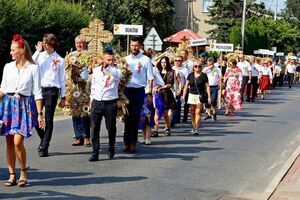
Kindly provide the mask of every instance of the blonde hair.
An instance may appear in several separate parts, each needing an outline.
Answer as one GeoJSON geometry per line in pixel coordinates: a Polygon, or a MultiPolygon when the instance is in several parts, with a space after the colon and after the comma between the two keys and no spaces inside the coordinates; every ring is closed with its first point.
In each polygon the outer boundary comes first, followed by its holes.
{"type": "Polygon", "coordinates": [[[24,44],[23,47],[20,47],[17,42],[13,41],[12,40],[12,44],[16,44],[17,48],[23,49],[24,51],[24,56],[26,60],[33,64],[35,64],[35,62],[33,60],[30,48],[26,40],[23,39],[24,44]]]}

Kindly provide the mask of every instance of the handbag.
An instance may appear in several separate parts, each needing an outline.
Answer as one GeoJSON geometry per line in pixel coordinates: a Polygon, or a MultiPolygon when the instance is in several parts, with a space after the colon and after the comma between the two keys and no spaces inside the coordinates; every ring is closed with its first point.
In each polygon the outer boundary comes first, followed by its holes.
{"type": "Polygon", "coordinates": [[[198,89],[196,80],[195,76],[195,72],[194,75],[194,79],[198,95],[199,95],[199,99],[201,103],[207,103],[208,101],[208,96],[207,92],[205,92],[201,94],[200,93],[198,89]]]}

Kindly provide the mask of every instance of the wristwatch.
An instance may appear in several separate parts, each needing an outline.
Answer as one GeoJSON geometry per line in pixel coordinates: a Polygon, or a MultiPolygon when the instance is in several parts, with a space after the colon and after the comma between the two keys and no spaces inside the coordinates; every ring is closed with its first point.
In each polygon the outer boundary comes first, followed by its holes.
{"type": "Polygon", "coordinates": [[[38,112],[38,115],[43,115],[43,112],[38,112]]]}

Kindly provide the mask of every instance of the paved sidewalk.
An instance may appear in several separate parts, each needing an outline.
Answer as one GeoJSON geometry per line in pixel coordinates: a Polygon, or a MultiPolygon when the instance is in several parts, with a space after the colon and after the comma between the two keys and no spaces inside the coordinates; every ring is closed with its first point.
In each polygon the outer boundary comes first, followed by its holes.
{"type": "Polygon", "coordinates": [[[268,199],[271,200],[299,200],[300,198],[300,157],[299,155],[287,173],[281,181],[279,185],[272,196],[268,199]]]}

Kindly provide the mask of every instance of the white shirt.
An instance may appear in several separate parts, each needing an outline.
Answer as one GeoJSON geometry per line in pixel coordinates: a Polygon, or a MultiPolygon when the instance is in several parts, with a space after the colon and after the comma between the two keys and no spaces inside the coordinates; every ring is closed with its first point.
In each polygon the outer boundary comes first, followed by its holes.
{"type": "Polygon", "coordinates": [[[39,66],[41,78],[41,87],[55,87],[60,88],[60,93],[61,97],[65,97],[66,91],[66,83],[65,66],[64,59],[55,52],[51,54],[49,54],[45,51],[41,52],[36,51],[32,56],[37,65],[39,66]]]}
{"type": "Polygon", "coordinates": [[[275,65],[274,70],[274,75],[277,75],[275,74],[279,75],[280,74],[282,70],[281,66],[277,65],[275,65]]]}
{"type": "Polygon", "coordinates": [[[17,93],[25,96],[29,96],[34,95],[35,100],[40,99],[42,99],[41,85],[40,78],[39,69],[37,65],[28,62],[20,69],[17,68],[15,60],[5,65],[3,72],[3,76],[1,86],[1,91],[6,94],[7,93],[17,93]]]}
{"type": "Polygon", "coordinates": [[[127,87],[132,88],[139,88],[144,87],[147,85],[147,81],[149,80],[153,80],[154,79],[153,72],[153,66],[151,62],[150,58],[140,53],[139,54],[135,56],[131,54],[125,57],[125,59],[128,65],[131,72],[133,73],[131,78],[128,84],[127,83],[127,87]]]}
{"type": "Polygon", "coordinates": [[[207,75],[210,87],[211,86],[217,86],[219,85],[219,81],[222,76],[222,74],[221,69],[216,66],[212,66],[214,67],[205,67],[203,70],[203,72],[207,75]]]}
{"type": "Polygon", "coordinates": [[[262,76],[266,75],[270,77],[270,79],[274,79],[273,78],[272,72],[270,67],[261,67],[261,74],[262,76]]]}
{"type": "MultiPolygon", "coordinates": [[[[188,69],[183,66],[179,67],[173,66],[173,68],[172,68],[175,72],[175,77],[177,77],[178,73],[179,73],[182,86],[183,88],[185,85],[185,83],[189,74],[188,69]]],[[[176,81],[176,78],[175,79],[176,81]]]]}
{"type": "Polygon", "coordinates": [[[260,72],[262,66],[256,63],[255,63],[251,65],[252,69],[252,77],[258,77],[259,76],[259,72],[260,72]]]}
{"type": "Polygon", "coordinates": [[[240,69],[242,71],[242,75],[245,76],[249,76],[249,71],[253,70],[252,69],[251,66],[249,62],[245,60],[246,61],[241,62],[241,61],[237,63],[237,65],[240,69]]]}
{"type": "Polygon", "coordinates": [[[191,73],[193,69],[194,63],[193,61],[188,59],[189,60],[187,60],[181,64],[183,65],[183,66],[188,69],[188,73],[191,73]]]}
{"type": "MultiPolygon", "coordinates": [[[[153,87],[157,86],[161,86],[161,87],[165,85],[165,84],[162,78],[158,69],[156,68],[158,67],[153,67],[153,77],[154,75],[153,83],[153,87]]],[[[145,89],[145,92],[146,94],[149,93],[149,85],[147,85],[145,89]]]]}
{"type": "Polygon", "coordinates": [[[91,93],[90,97],[92,101],[94,99],[98,101],[103,101],[114,100],[118,98],[119,98],[118,91],[118,87],[120,80],[123,76],[120,69],[115,66],[108,66],[106,69],[108,73],[103,73],[102,68],[102,66],[98,67],[96,67],[93,71],[91,85],[91,93]]]}
{"type": "Polygon", "coordinates": [[[291,64],[287,64],[286,67],[287,72],[290,73],[295,73],[296,67],[295,65],[291,64]]]}

